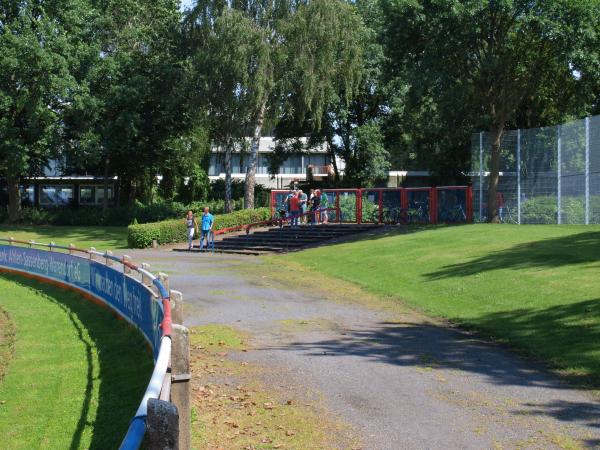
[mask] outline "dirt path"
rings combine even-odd
[[[230,324],[251,334],[254,350],[241,355],[246,360],[280,368],[294,374],[295,388],[320,395],[329,410],[352,426],[360,438],[365,449],[410,449],[557,448],[600,447],[600,406],[590,394],[568,387],[533,363],[496,346],[479,340],[459,331],[431,324],[412,313],[394,315],[355,304],[331,301],[303,292],[270,286],[258,279],[252,280],[239,274],[239,265],[261,264],[257,258],[173,253],[167,250],[133,252],[134,259],[150,263],[153,269],[170,273],[171,286],[183,292],[186,305],[186,324],[192,326],[210,323]]]

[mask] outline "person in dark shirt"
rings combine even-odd
[[[318,218],[318,213],[320,206],[320,190],[315,190],[314,195],[311,200],[311,225],[313,225],[317,223],[319,219]]]

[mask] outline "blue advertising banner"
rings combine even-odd
[[[155,360],[158,354],[162,332],[160,327],[163,317],[162,309],[158,302],[154,300],[151,292],[138,281],[113,268],[88,259],[68,254],[15,246],[0,245],[0,266],[29,273],[62,282],[86,291],[90,293],[110,306],[120,315],[136,325],[153,346]]]

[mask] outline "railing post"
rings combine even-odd
[[[56,242],[51,241],[49,244],[49,251],[52,252],[52,248],[57,245],[54,243]]]
[[[558,125],[557,130],[557,194],[557,224],[562,224],[562,165],[562,129],[561,125]]]
[[[171,312],[172,322],[175,324],[183,324],[183,296],[181,292],[176,290],[170,290]]]
[[[159,271],[158,278],[167,292],[171,291],[170,290],[169,285],[169,277],[167,274],[160,272]]]
[[[585,224],[589,226],[590,194],[590,161],[589,154],[590,140],[589,121],[589,117],[586,117],[585,120]]]
[[[517,131],[517,198],[517,218],[518,224],[521,224],[521,131],[519,128]]]
[[[182,450],[189,450],[191,446],[190,382],[191,377],[190,370],[189,347],[189,330],[185,327],[179,324],[173,324],[171,337],[172,339],[172,357],[171,361],[172,373],[171,396],[171,402],[175,404],[179,413],[179,448]]]
[[[164,400],[156,399],[149,399],[147,404],[146,437],[146,447],[150,450],[179,450],[181,447],[179,441],[179,415],[176,405]]]
[[[484,181],[483,162],[483,132],[479,132],[479,144],[480,148],[479,155],[479,210],[479,221],[482,222],[483,212],[483,185]]]
[[[14,237],[9,237],[8,242],[9,240],[9,245],[11,245],[12,247],[13,244],[14,239],[15,241]]]
[[[152,284],[152,282],[150,278],[143,273],[142,274],[142,284],[143,284],[147,286],[151,286]],[[150,265],[147,263],[143,263],[145,262],[141,263],[141,268],[147,271],[151,270],[150,269]]]
[[[123,269],[123,273],[128,274],[132,273],[131,272],[131,268],[127,265],[129,264],[126,264],[131,262],[131,257],[128,255],[123,255],[122,258]]]
[[[109,258],[112,256],[113,256],[113,254],[112,252],[107,250],[106,252],[105,250],[105,263],[107,266],[111,266],[113,263],[112,259]]]
[[[69,249],[69,254],[73,254],[73,249],[75,248],[74,244],[70,244],[68,245]]]
[[[89,250],[89,258],[90,260],[94,260],[94,255],[95,254],[91,253],[96,251],[96,248],[94,247],[90,247]]]

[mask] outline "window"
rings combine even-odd
[[[302,166],[302,155],[295,155],[289,157],[283,164],[280,169],[280,174],[300,174],[304,173],[304,169]]]
[[[212,176],[217,176],[221,173],[224,172],[221,155],[219,154],[211,154],[210,158],[209,171],[209,175]]]
[[[104,197],[104,185],[87,185],[80,187],[80,194],[79,201],[80,205],[102,205]],[[114,191],[112,186],[109,186],[107,190],[108,190],[108,203],[114,203]]]
[[[73,185],[41,185],[40,201],[40,205],[47,206],[66,206],[73,202]]]
[[[24,206],[33,206],[35,202],[34,187],[31,185],[25,186],[21,185],[19,188],[21,197],[21,204]]]

